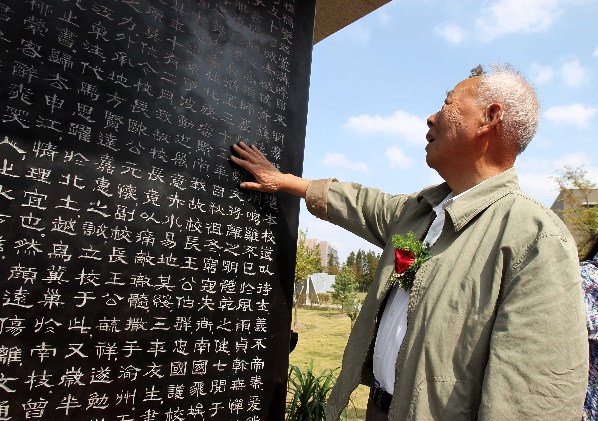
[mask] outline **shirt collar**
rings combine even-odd
[[[433,210],[436,214],[437,217],[442,216],[444,216],[444,212],[446,207],[459,196],[453,196],[453,192],[452,191],[448,193],[448,194],[438,205],[434,206]]]
[[[430,204],[433,208],[441,205],[443,201],[447,201],[444,207],[452,220],[456,231],[460,230],[473,218],[499,199],[519,189],[518,177],[515,169],[511,168],[488,179],[480,183],[455,197],[447,196],[452,192],[447,183],[443,183],[424,190],[418,195],[418,201],[424,200]]]

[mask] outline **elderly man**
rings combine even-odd
[[[534,91],[519,73],[506,66],[461,82],[449,93],[440,111],[428,117],[426,163],[440,174],[446,182],[410,195],[390,195],[352,183],[341,183],[334,180],[307,180],[277,171],[259,150],[242,143],[234,146],[233,162],[252,173],[257,181],[241,183],[241,187],[268,192],[284,191],[306,198],[308,209],[318,217],[339,225],[384,249],[377,272],[347,344],[340,374],[327,404],[327,420],[337,420],[359,382],[371,386],[366,420],[580,420],[586,386],[588,361],[583,302],[579,287],[576,245],[565,227],[552,212],[521,192],[513,165],[518,154],[524,150],[538,128],[539,108]],[[410,231],[429,245],[430,258],[418,269],[411,287],[405,290],[394,283],[394,249],[390,238],[395,234],[404,235]]]

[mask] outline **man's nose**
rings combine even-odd
[[[428,128],[430,128],[434,126],[436,124],[434,123],[437,113],[435,113],[431,115],[427,118],[427,124]]]

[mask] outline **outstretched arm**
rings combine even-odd
[[[255,178],[255,182],[244,182],[240,183],[240,188],[255,190],[268,193],[272,193],[280,191],[288,193],[302,198],[306,198],[306,191],[310,181],[293,175],[280,172],[275,166],[271,164],[260,150],[253,145],[250,146],[241,141],[239,144],[233,144],[233,150],[238,156],[232,155],[231,160],[236,164],[250,173]]]

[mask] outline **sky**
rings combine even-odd
[[[540,127],[534,139],[515,164],[522,190],[550,208],[558,193],[557,184],[552,180],[566,165],[583,168],[591,181],[598,183],[598,34],[596,23],[598,0],[496,0],[492,1],[430,0],[394,0],[365,17],[316,44],[313,50],[303,176],[308,179],[335,178],[379,188],[388,193],[412,193],[443,180],[425,164],[426,118],[440,109],[447,93],[478,64],[510,63],[524,75],[536,88],[541,105]],[[380,249],[335,226],[311,216],[302,202],[300,214],[300,229],[307,230],[307,237],[328,241],[338,249],[341,264],[351,251]]]

